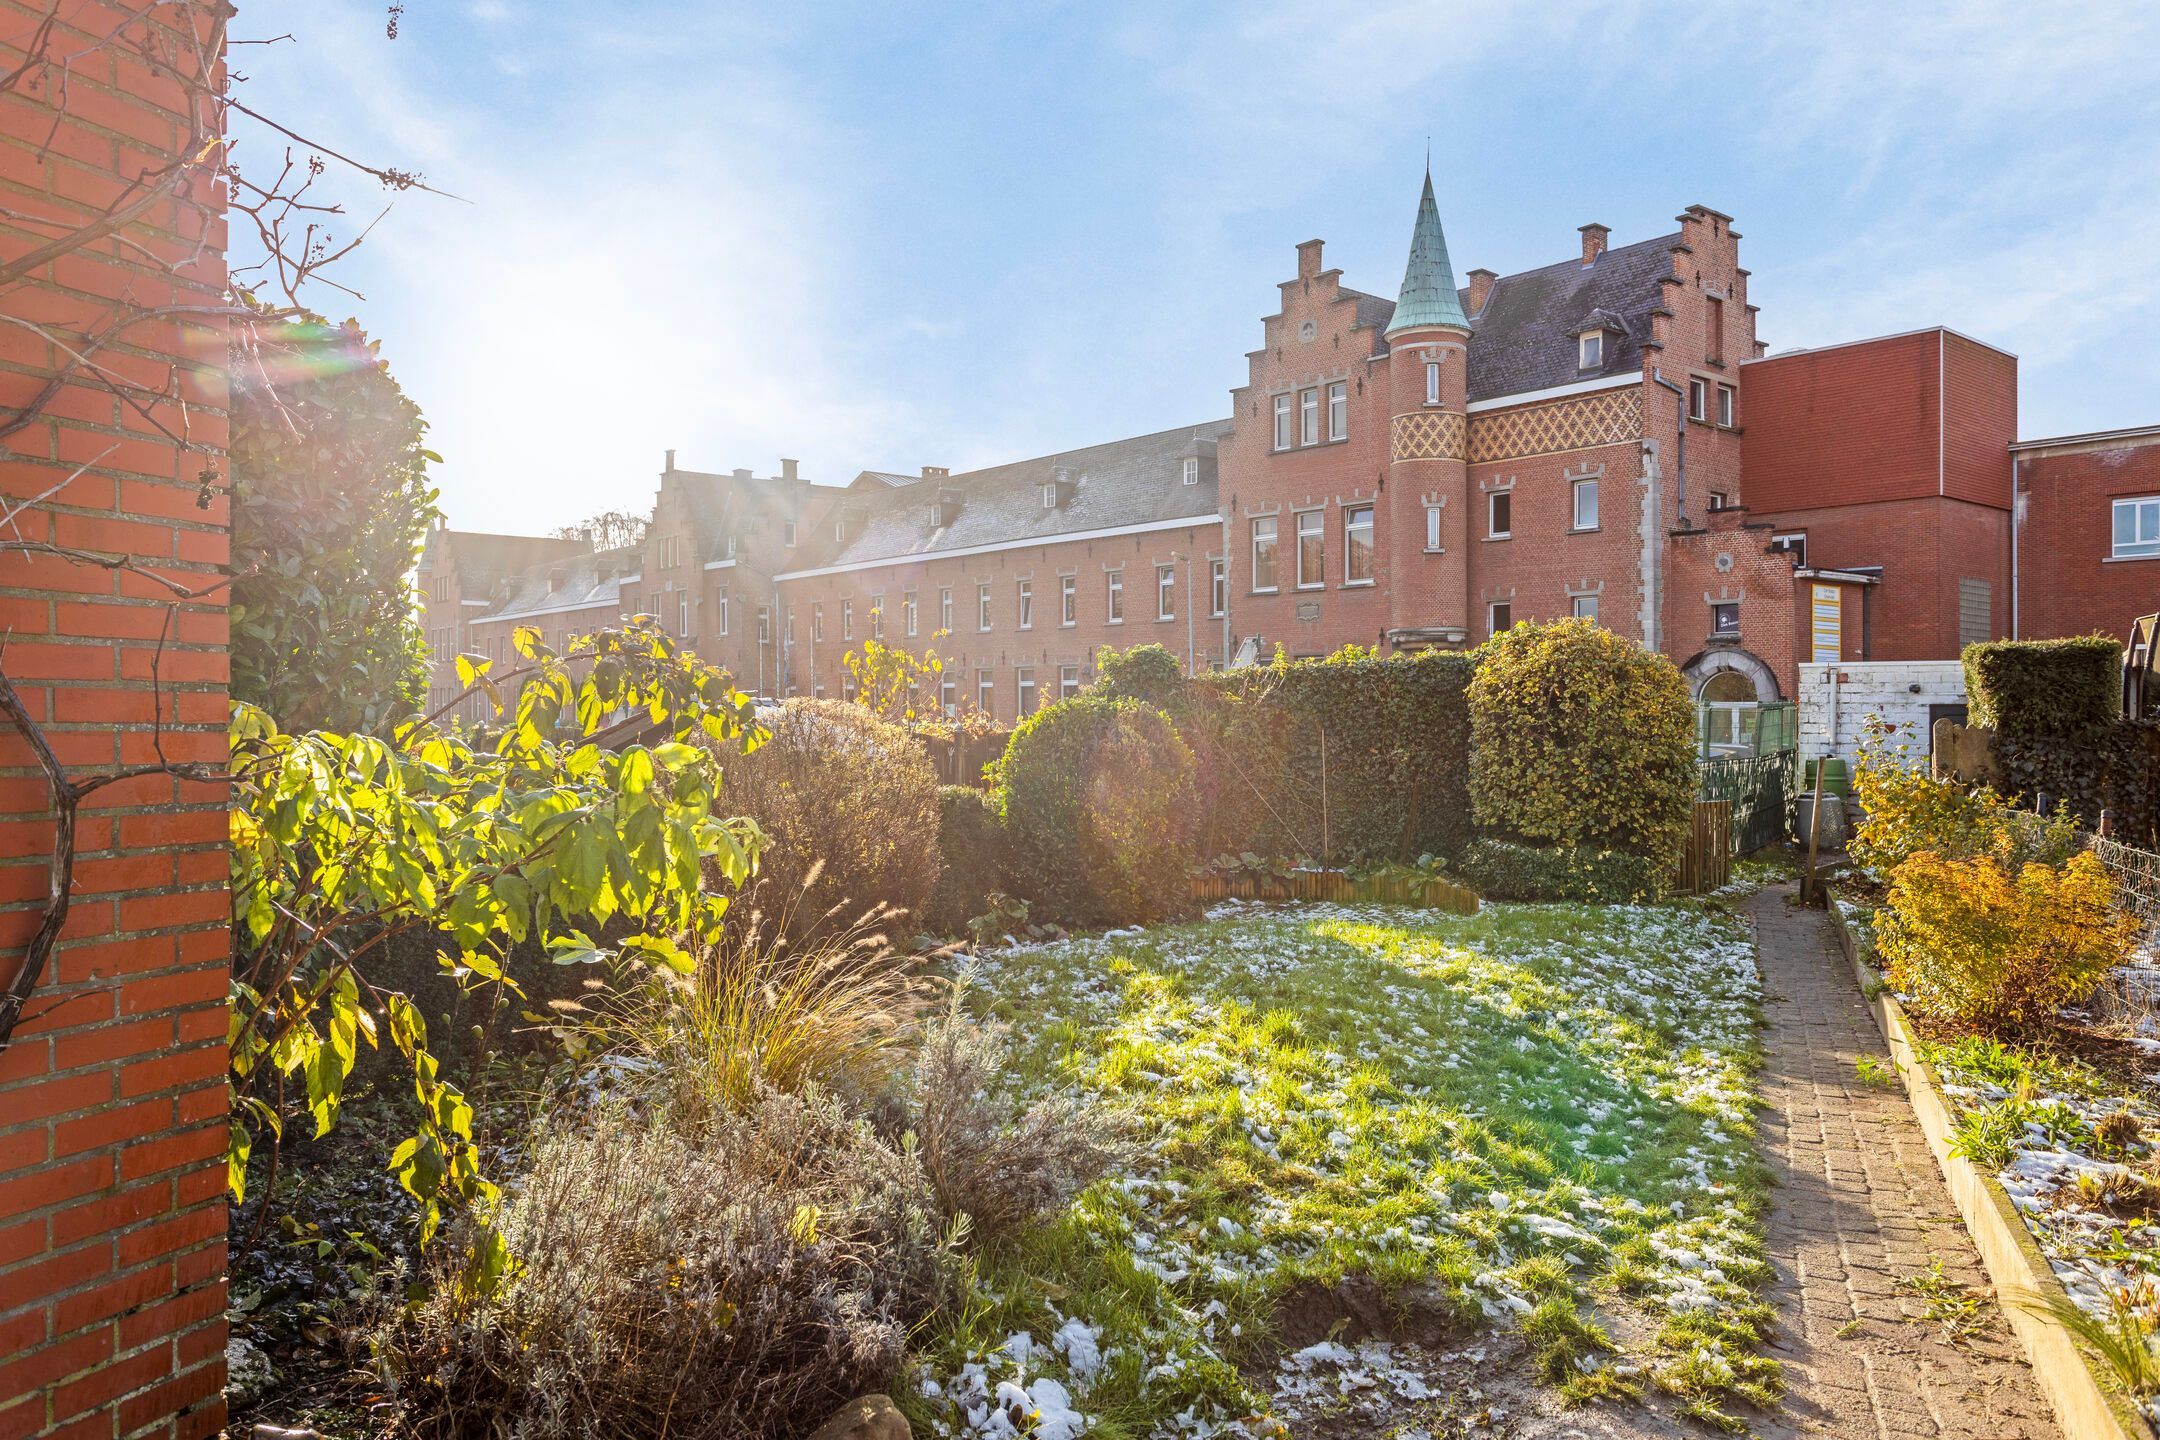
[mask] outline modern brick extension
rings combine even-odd
[[[61,941],[0,1063],[0,1436],[191,1437],[216,1433],[224,1418],[226,824],[223,789],[154,776],[103,789],[81,808],[73,903]],[[8,537],[121,555],[192,587],[214,582],[227,562],[226,500],[202,478],[223,473],[225,321],[214,314],[137,322],[100,362],[153,390],[177,378],[182,403],[154,407],[152,422],[81,377],[61,387],[32,422],[0,440],[0,497],[12,507],[81,472],[47,502],[18,515]],[[151,762],[161,712],[163,753],[173,761],[223,761],[226,621],[221,593],[174,610],[157,693],[150,679],[170,596],[142,576],[18,551],[0,553],[1,663],[64,764],[77,773]],[[63,7],[52,48],[74,58],[64,92],[49,80],[0,92],[0,251],[1,267],[93,219],[140,173],[169,162],[187,134],[187,90],[102,41],[120,26],[208,24],[211,6],[96,0]],[[218,307],[224,295],[223,223],[166,195],[123,227],[0,288],[0,311],[44,328],[0,324],[0,418],[13,418],[66,362],[63,348],[114,317],[117,303]],[[0,721],[0,985],[13,978],[45,901],[53,828],[42,775],[20,734]],[[47,6],[0,5],[0,74],[16,69]],[[220,197],[200,188],[191,197],[216,212]]]

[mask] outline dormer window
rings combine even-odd
[[[1605,333],[1601,330],[1592,330],[1578,336],[1578,368],[1585,370],[1602,368],[1604,363]]]
[[[1053,509],[1057,507],[1057,486],[1053,483],[1047,483],[1042,488],[1042,508]]]
[[[833,531],[833,538],[836,543],[844,541],[844,521],[836,519]]]
[[[797,537],[796,523],[792,518],[783,523],[783,543],[785,547],[791,548],[796,545]]]
[[[1198,457],[1186,457],[1182,463],[1182,482],[1186,485],[1198,485],[1200,477],[1200,462]]]

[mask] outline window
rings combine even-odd
[[[882,639],[884,634],[884,596],[882,592],[873,592],[870,598],[870,611],[871,633],[873,638]]]
[[[1714,512],[1727,508],[1728,502],[1727,492],[1714,490],[1709,493],[1709,509]]]
[[[852,674],[842,674],[842,696],[844,700],[852,703],[856,699],[857,691],[856,682]]]
[[[1718,297],[1706,297],[1706,335],[1705,350],[1706,358],[1710,363],[1719,364],[1723,363],[1724,302]]]
[[[1599,481],[1593,478],[1575,480],[1572,487],[1573,506],[1572,515],[1572,529],[1579,531],[1599,529]]]
[[[1591,331],[1578,336],[1578,368],[1584,370],[1601,368],[1604,362],[1604,331]]]
[[[769,607],[761,606],[757,608],[757,643],[762,646],[771,644],[771,619]]]
[[[1122,569],[1114,569],[1107,572],[1107,608],[1106,617],[1109,623],[1118,624],[1123,622],[1124,616]]]
[[[1501,490],[1488,493],[1488,539],[1510,538],[1511,534],[1511,491]]]
[[[1425,551],[1438,554],[1442,549],[1442,508],[1436,505],[1427,507],[1425,511]]]
[[[1325,513],[1320,511],[1306,511],[1296,516],[1297,547],[1296,554],[1298,589],[1315,588],[1324,584],[1324,541]]]
[[[1699,694],[1705,754],[1753,754],[1759,710],[1752,683],[1744,675],[1724,669],[1712,675],[1704,684]]]
[[[833,538],[836,543],[844,540],[844,520],[836,519],[834,524],[833,533]]]
[[[678,635],[684,638],[690,637],[690,597],[685,591],[678,600]]]
[[[1729,385],[1719,385],[1716,392],[1717,408],[1717,425],[1731,429],[1735,423],[1736,399],[1736,389]]]
[[[842,641],[852,641],[854,637],[854,608],[853,603],[851,599],[841,601]]]
[[[991,597],[991,585],[986,582],[978,582],[978,631],[987,632],[992,628]]]
[[[823,605],[821,601],[813,601],[811,608],[811,638],[814,643],[822,643],[825,637]]]
[[[1292,447],[1292,397],[1288,394],[1279,394],[1274,399],[1274,448],[1280,451]]]
[[[949,670],[942,673],[939,688],[939,703],[941,712],[948,717],[956,716],[957,712],[957,681],[953,672]]]
[[[1059,699],[1066,699],[1078,694],[1080,687],[1080,667],[1075,664],[1059,666]]]
[[[1186,457],[1182,464],[1182,482],[1186,485],[1196,485],[1200,478],[1200,462],[1198,457]]]
[[[1512,607],[1510,602],[1494,602],[1489,607],[1489,635],[1495,635],[1512,627]]]
[[[1256,592],[1272,592],[1277,589],[1276,554],[1278,531],[1278,517],[1256,517],[1252,522],[1253,571],[1251,589]]]
[[[1018,628],[1022,630],[1032,629],[1032,581],[1024,579],[1017,582],[1018,600]]]
[[[1341,440],[1348,437],[1347,416],[1347,382],[1337,382],[1330,385],[1327,390],[1328,439]]]
[[[1060,576],[1061,594],[1061,625],[1070,627],[1077,624],[1077,577],[1073,575]]]
[[[2112,557],[2119,559],[2160,557],[2160,496],[2117,499],[2112,504]]]
[[[1428,361],[1425,365],[1425,404],[1430,406],[1441,404],[1441,366],[1439,361]]]
[[[1300,444],[1311,445],[1319,441],[1319,390],[1308,389],[1301,392],[1299,398],[1300,426]]]
[[[1958,580],[1959,647],[1990,640],[1993,634],[1992,585],[1988,579],[1968,577]],[[1866,635],[1863,627],[1861,658],[1865,658]],[[1863,619],[1865,615],[1865,595],[1862,591]]]
[[[985,716],[994,718],[994,672],[987,668],[977,669],[977,707]]]
[[[1708,384],[1699,378],[1690,378],[1688,385],[1688,419],[1700,421],[1707,419],[1708,395]]]
[[[723,637],[730,633],[730,597],[727,589],[721,589],[716,596],[717,613],[716,618],[717,633]]]
[[[1771,552],[1789,552],[1793,557],[1793,563],[1796,568],[1807,568],[1807,538],[1804,531],[1774,535],[1769,546]]]
[[[1221,618],[1227,613],[1227,560],[1217,559],[1210,562],[1211,587],[1210,602],[1210,618]]]
[[[447,602],[451,595],[451,581],[449,576],[439,576],[433,580],[433,598],[439,602]]]
[[[1722,602],[1712,604],[1713,618],[1713,635],[1717,637],[1737,637],[1740,633],[1739,602]]]
[[[1055,509],[1057,504],[1057,487],[1054,482],[1045,484],[1042,489],[1042,503],[1044,509]]]
[[[938,628],[941,633],[948,633],[952,630],[954,610],[953,592],[951,587],[940,587],[939,598],[939,621]]]
[[[1371,584],[1373,579],[1373,507],[1367,505],[1347,508],[1344,512],[1345,576],[1344,583],[1348,585]]]
[[[1574,618],[1588,620],[1594,623],[1599,619],[1599,597],[1595,595],[1577,595],[1572,597],[1571,611]]]
[[[903,610],[904,630],[906,637],[913,638],[918,634],[918,605],[916,592],[910,590],[903,593]]]
[[[790,519],[783,522],[783,542],[785,547],[792,548],[797,544],[797,526],[795,520]]]
[[[1175,619],[1175,601],[1176,579],[1175,566],[1159,564],[1156,568],[1156,579],[1159,620]]]
[[[1032,667],[1018,667],[1015,672],[1016,682],[1017,714],[1022,718],[1034,713],[1036,698],[1036,685]]]

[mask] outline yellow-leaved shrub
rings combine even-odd
[[[1967,859],[1992,852],[2005,834],[2013,847],[2006,861],[2014,869],[2028,862],[2057,865],[2081,848],[2074,817],[2063,813],[2047,819],[2017,809],[2014,800],[1986,786],[1972,786],[1931,774],[1926,754],[1904,739],[1899,728],[1871,718],[1860,750],[1853,788],[1863,816],[1848,847],[1851,858],[1878,877],[1890,877],[1908,858],[1925,850],[1946,859]]]
[[[2113,908],[2113,886],[2102,864],[2088,852],[2076,853],[2060,866],[2016,861],[2017,841],[2003,828],[1987,852],[1959,859],[1924,850],[1906,856],[1893,873],[1887,903],[1875,921],[1879,947],[1894,983],[1924,1015],[1989,1032],[2026,1031],[2089,994],[2107,971],[2125,961],[2134,937],[2134,922]]]

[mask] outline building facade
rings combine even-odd
[[[2132,618],[2160,612],[2160,425],[2025,441],[2013,445],[2017,514],[2013,599],[2020,632],[2044,638],[2100,632],[2123,637]]]
[[[437,650],[440,684],[460,649],[501,656],[519,623],[566,633],[646,612],[761,695],[847,695],[844,655],[870,639],[941,657],[938,703],[1009,721],[1088,682],[1096,648],[1160,642],[1194,671],[1361,645],[1392,651],[1473,646],[1517,621],[1583,616],[1671,656],[1697,690],[1712,744],[1746,745],[1753,706],[1794,697],[1801,664],[1952,659],[1965,643],[2015,633],[2022,582],[2030,634],[2073,622],[2031,595],[2077,585],[2102,597],[2125,559],[2160,558],[2138,497],[2159,494],[2160,429],[2016,447],[2016,357],[1943,328],[1767,356],[1730,216],[1690,205],[1669,233],[1614,247],[1605,225],[1582,225],[1567,259],[1507,276],[1472,268],[1458,285],[1429,175],[1394,300],[1346,286],[1316,239],[1300,245],[1224,419],[966,473],[864,471],[846,485],[813,485],[787,460],[777,477],[664,470],[650,535],[638,555],[546,555],[517,572],[484,570],[495,550],[461,541],[431,548],[422,583],[473,555],[478,580],[457,579],[457,644]],[[2111,526],[2128,503],[2130,554],[2085,555],[2101,490]],[[2023,570],[2013,565],[2013,495],[2032,519]]]

